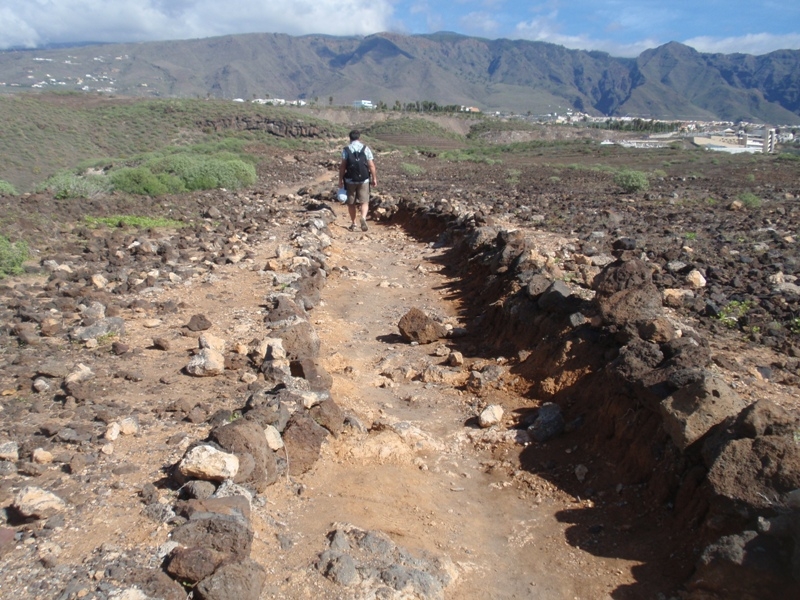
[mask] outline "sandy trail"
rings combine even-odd
[[[514,478],[520,446],[505,442],[494,445],[494,453],[476,448],[467,435],[479,431],[467,423],[487,402],[451,384],[410,380],[392,381],[381,374],[394,369],[422,372],[429,365],[443,365],[450,341],[418,346],[403,343],[396,326],[401,316],[414,306],[457,324],[459,306],[445,297],[450,282],[435,260],[441,251],[412,240],[401,228],[370,223],[369,233],[347,231],[346,210],[338,206],[338,221],[330,226],[335,240],[330,258],[332,268],[321,304],[310,314],[322,341],[321,357],[334,379],[332,394],[337,403],[366,429],[360,433],[352,430],[326,445],[322,459],[293,485],[283,486],[283,493],[269,501],[261,539],[266,541],[262,557],[254,547],[254,558],[266,565],[275,546],[269,539],[286,531],[294,536],[292,559],[271,571],[267,597],[302,597],[323,593],[328,597],[365,597],[360,591],[329,587],[318,574],[301,578],[291,570],[308,568],[325,546],[325,538],[334,523],[350,523],[362,529],[383,531],[411,553],[424,552],[451,560],[456,580],[446,591],[446,597],[470,599],[505,598],[607,598],[614,589],[631,582],[631,561],[594,556],[569,545],[564,534],[569,524],[557,521],[556,512],[582,507],[580,502],[536,477]],[[514,407],[526,401],[497,393],[492,400]]]

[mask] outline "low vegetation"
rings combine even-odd
[[[48,192],[58,199],[85,199],[94,198],[111,190],[110,182],[105,177],[94,175],[81,175],[68,171],[63,171],[49,178],[36,189],[40,192]]]
[[[738,194],[737,198],[745,207],[750,208],[760,208],[762,200],[752,192],[743,192]]]
[[[10,275],[14,275],[22,273],[22,265],[29,255],[29,250],[27,245],[24,241],[20,241],[12,243],[4,236],[0,235],[0,279]]]
[[[428,119],[409,117],[402,117],[404,118],[393,119],[380,122],[370,126],[364,132],[370,136],[377,137],[405,136],[412,135],[426,137],[437,137],[447,139],[457,139],[461,137],[457,134]]]
[[[91,198],[113,190],[131,194],[155,197],[171,193],[222,188],[235,190],[254,184],[256,180],[255,159],[244,151],[245,144],[243,140],[230,139],[221,142],[180,147],[168,147],[159,151],[140,155],[127,159],[114,159],[110,158],[95,160],[74,172],[64,171],[50,178],[39,187],[39,191],[48,191],[58,199]],[[113,165],[100,169],[104,165]]]
[[[412,176],[419,175],[423,174],[425,172],[424,168],[418,165],[411,163],[402,163],[401,168],[405,173]]]
[[[468,139],[480,139],[489,135],[506,131],[538,131],[544,128],[540,125],[536,125],[520,120],[506,121],[483,119],[472,125],[467,136]]]
[[[13,196],[17,195],[16,189],[13,185],[8,182],[4,180],[0,180],[0,196],[4,195],[7,196]]]
[[[627,169],[618,172],[614,177],[614,183],[621,188],[624,193],[633,193],[649,190],[649,180],[647,174],[641,171]]]
[[[182,221],[164,218],[130,215],[115,215],[106,217],[97,217],[89,216],[85,217],[85,221],[89,226],[96,227],[102,225],[110,227],[130,227],[139,229],[162,228],[180,228],[187,225]]]
[[[725,326],[732,329],[739,327],[741,319],[746,316],[753,307],[752,301],[732,301],[727,304],[717,313],[716,318]]]
[[[229,139],[270,146],[291,147],[292,142],[264,131],[217,131],[206,125],[222,118],[232,118],[243,115],[298,121],[298,113],[286,108],[211,100],[175,99],[122,99],[67,93],[0,95],[0,116],[4,135],[0,137],[0,162],[3,166],[2,177],[21,192],[41,189],[42,182],[60,173],[73,170],[79,162],[107,162],[108,158],[133,157],[164,149],[217,143]],[[325,130],[343,134],[335,126],[304,114],[302,118],[303,125],[318,125]]]

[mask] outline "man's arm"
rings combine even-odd
[[[370,175],[370,184],[373,188],[377,186],[377,177],[376,168],[373,160],[368,160],[367,162]]]
[[[340,189],[344,187],[344,178],[346,170],[346,160],[342,159],[340,163],[339,170],[339,187]]]

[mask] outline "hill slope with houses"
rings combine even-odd
[[[646,51],[635,58],[617,58],[601,52],[572,50],[553,44],[520,40],[491,40],[448,33],[425,35],[377,34],[365,37],[301,36],[262,33],[180,41],[84,46],[46,50],[7,51],[0,53],[0,92],[52,89],[108,93],[130,96],[239,98],[246,99],[280,97],[327,105],[347,105],[362,99],[391,106],[425,100],[441,104],[475,106],[484,110],[539,114],[577,110],[594,115],[623,116],[663,119],[741,120],[780,124],[800,124],[800,50],[780,50],[761,56],[741,54],[706,54],[674,42]]]

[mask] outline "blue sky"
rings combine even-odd
[[[777,49],[800,49],[800,5],[799,1],[685,0],[550,0],[545,2],[512,0],[248,0],[0,0],[0,49],[16,47],[35,48],[46,44],[91,41],[115,43],[210,37],[237,33],[274,32],[298,35],[317,33],[336,35],[367,35],[383,31],[417,34],[450,31],[489,38],[525,39],[552,42],[569,48],[606,51],[615,56],[637,56],[641,51],[672,41],[683,42],[703,52],[764,54]]]

